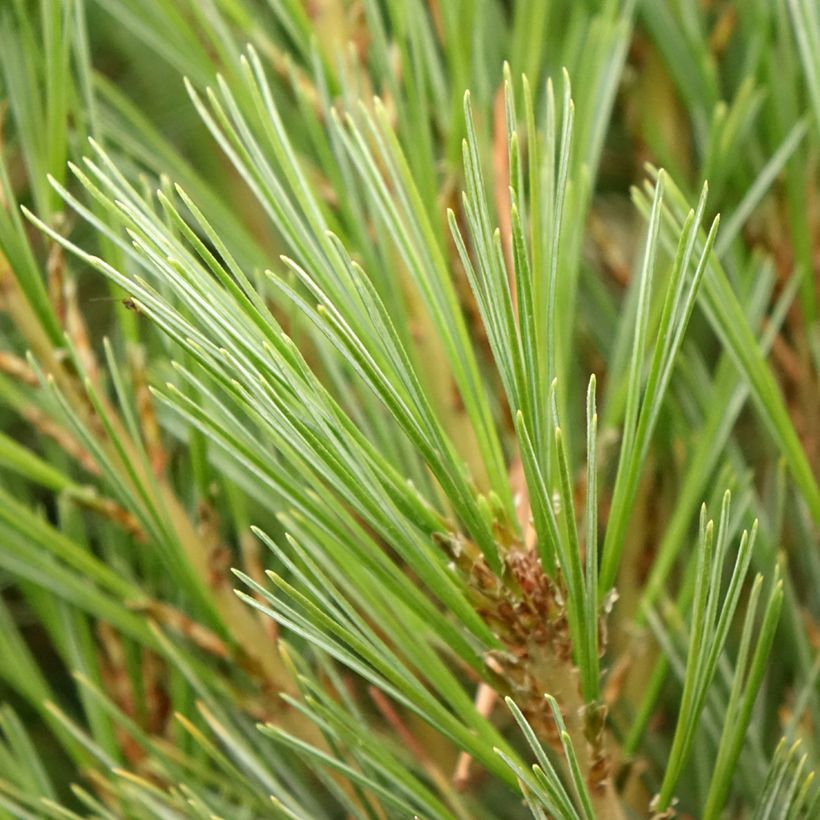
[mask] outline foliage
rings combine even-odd
[[[820,276],[820,16],[811,0],[734,2],[323,0],[14,0],[0,8],[0,96],[4,99],[0,215],[0,576],[0,817],[555,817],[814,817],[818,682]]]

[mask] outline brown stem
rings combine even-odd
[[[498,693],[489,684],[482,682],[477,689],[474,701],[477,713],[485,718],[489,717],[498,698]],[[472,756],[463,750],[458,757],[452,780],[453,784],[458,791],[465,790],[469,782]]]

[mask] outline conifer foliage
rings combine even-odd
[[[0,13],[0,818],[524,818],[816,818],[820,532],[820,14],[814,0],[542,0],[8,0]]]

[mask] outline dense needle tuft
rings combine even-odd
[[[560,818],[816,818],[817,768],[820,476],[820,277],[820,18],[811,0],[733,3],[338,0],[14,0],[0,17],[0,818]]]

